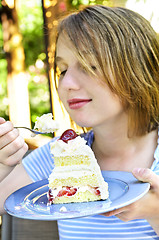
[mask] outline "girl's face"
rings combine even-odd
[[[57,47],[56,62],[59,69],[61,73],[59,81],[58,92],[60,98],[71,117],[79,126],[86,127],[94,127],[114,122],[119,120],[119,119],[123,113],[123,108],[120,102],[118,97],[111,92],[106,83],[101,83],[99,74],[97,69],[90,63],[91,67],[96,71],[98,78],[93,76],[91,77],[82,67],[76,56],[74,54],[72,50],[71,42],[62,34],[58,38]]]

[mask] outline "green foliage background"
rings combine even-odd
[[[34,125],[37,116],[41,116],[42,114],[47,113],[51,111],[50,101],[49,86],[47,75],[45,47],[44,39],[43,26],[43,16],[41,2],[39,1],[34,1],[34,6],[29,4],[26,8],[26,1],[21,2],[21,9],[19,12],[19,27],[21,32],[23,36],[23,45],[25,53],[25,59],[26,69],[28,76],[28,85],[30,102],[31,118],[32,125]],[[38,63],[40,63],[41,67],[38,67]]]
[[[39,116],[50,111],[49,87],[46,70],[46,59],[44,39],[43,32],[43,16],[42,9],[40,1],[35,1],[34,4],[29,4],[30,1],[22,1],[20,11],[18,12],[19,22],[19,28],[21,33],[23,37],[22,43],[24,48],[25,54],[25,62],[26,72],[28,79],[28,84],[30,104],[31,116],[32,125],[34,125],[37,116]],[[9,119],[8,112],[7,84],[7,64],[3,50],[2,26],[0,24],[0,116],[6,118],[4,119]],[[40,64],[40,68],[39,66],[38,62]]]
[[[3,42],[2,31],[2,27],[0,23],[0,116],[5,117],[7,120],[8,118],[8,108],[7,91],[6,83],[7,73],[7,63],[5,59],[5,54],[3,50]]]

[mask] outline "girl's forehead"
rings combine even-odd
[[[67,35],[65,34],[60,34],[57,41],[56,48],[56,60],[58,61],[62,59],[59,59],[63,56],[67,55],[68,54],[74,56],[74,57],[82,54],[82,55],[87,52],[88,54],[88,51],[87,50],[82,48],[81,50],[81,46],[77,47],[79,46],[75,47],[75,46],[71,41]]]
[[[69,37],[63,34],[60,34],[57,40],[56,49],[56,54],[57,56],[62,54],[62,55],[66,52],[70,51],[70,52],[72,51],[73,52],[74,47],[69,38],[67,38]]]
[[[74,54],[73,46],[70,41],[65,41],[67,40],[62,37],[64,36],[62,36],[58,39],[56,47],[56,52],[55,61],[57,65],[65,62],[66,63],[70,62],[71,61],[76,61],[77,58],[75,52]]]
[[[90,45],[85,45],[80,42],[80,39],[75,43],[69,39],[69,37],[65,34],[61,33],[58,38],[57,40],[56,49],[56,53],[59,52],[61,52],[67,49],[68,51],[68,49],[72,52],[77,56],[77,55],[84,56],[94,55],[95,51],[96,51],[94,47],[93,49]]]
[[[70,34],[72,33],[68,33],[65,31],[61,31],[63,32],[60,32],[57,40],[56,49],[56,57],[55,61],[58,66],[62,63],[67,63],[73,61],[78,62],[81,64],[80,65],[90,68],[90,65],[94,65],[98,66],[99,64],[97,57],[98,48],[97,50],[96,47],[96,46],[89,42],[85,39],[83,38],[82,42],[81,40],[81,36],[80,32],[78,37],[76,32],[76,35]]]
[[[72,45],[71,41],[67,34],[63,32],[59,34],[57,40],[57,47],[60,43],[60,45],[65,45],[69,47]]]

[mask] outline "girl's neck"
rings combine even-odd
[[[120,170],[131,171],[133,167],[149,167],[152,165],[154,152],[157,145],[157,131],[154,131],[146,135],[139,137],[128,138],[127,131],[122,128],[110,129],[110,128],[105,131],[98,129],[94,129],[94,141],[92,145],[92,148],[94,152],[100,166],[102,170]]]

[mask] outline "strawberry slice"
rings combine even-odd
[[[49,189],[48,194],[48,201],[50,202],[54,201],[52,200],[54,199],[52,194],[51,193],[51,189]]]
[[[77,192],[77,188],[70,188],[70,189],[67,193],[66,195],[68,196],[72,196]]]
[[[63,140],[66,144],[69,140],[71,140],[77,137],[78,136],[74,130],[73,129],[69,129],[67,130],[63,133],[59,139],[59,140]]]
[[[101,194],[99,188],[97,187],[94,188],[94,192],[96,195],[100,195]]]
[[[68,190],[63,189],[62,190],[61,189],[57,195],[57,197],[61,197],[65,195],[66,195],[67,191]]]
[[[59,194],[58,192],[57,197],[68,196],[72,196],[77,192],[77,188],[70,187],[66,186],[68,187],[63,187],[63,189],[59,191]]]

